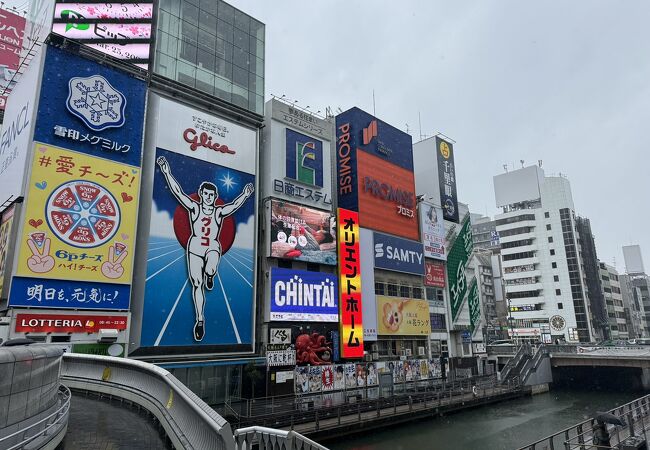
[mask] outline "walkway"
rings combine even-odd
[[[171,448],[166,445],[154,421],[142,410],[133,409],[117,400],[100,399],[92,395],[87,397],[78,392],[73,392],[70,415],[67,434],[62,444],[62,450],[162,450]]]

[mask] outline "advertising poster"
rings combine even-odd
[[[295,392],[298,394],[307,394],[310,392],[309,381],[309,367],[295,367],[295,380],[294,384],[295,388]],[[320,386],[320,379],[319,384]]]
[[[366,386],[367,376],[366,368],[365,364],[359,363],[360,364],[356,364],[356,373],[357,387],[364,387]]]
[[[321,264],[336,265],[337,261],[336,252],[336,223],[334,214],[283,201],[273,200],[271,204],[271,241],[270,256],[276,258],[295,260]]]
[[[465,272],[469,257],[473,248],[473,242],[471,226],[469,216],[467,216],[459,232],[450,247],[447,263],[447,275],[449,286],[452,320],[455,320],[460,310],[467,291],[467,282]]]
[[[310,325],[309,329],[305,329],[301,326],[296,326],[294,330],[293,342],[296,355],[296,363],[299,365],[330,365],[334,360],[334,346],[333,346],[336,324],[328,324],[321,323]]]
[[[0,89],[7,94],[0,96],[0,110],[5,110],[7,96],[15,86],[14,77],[19,67],[22,44],[25,26],[25,19],[18,15],[1,8],[0,10]],[[20,79],[19,74],[15,79]]]
[[[155,95],[150,95],[148,108],[156,124],[150,141],[155,158],[152,185],[152,199],[147,248],[147,262],[140,347],[193,347],[198,351],[229,351],[249,349],[253,342],[255,246],[257,235],[255,225],[255,185],[256,135],[254,131],[202,111]]]
[[[333,366],[334,374],[334,381],[333,390],[341,390],[345,389],[345,365],[340,364]]]
[[[480,322],[480,301],[478,289],[478,283],[475,277],[472,282],[470,289],[469,287],[468,301],[470,320],[470,327],[473,334],[477,327]]]
[[[364,302],[362,303],[363,329],[363,333],[364,341],[371,342],[377,341],[377,312],[375,298],[375,284],[373,231],[364,228],[360,228],[360,269],[363,274],[362,295]]]
[[[429,361],[430,378],[440,378],[442,377],[442,373],[440,359],[438,358],[434,358]]]
[[[425,263],[425,275],[424,282],[425,286],[444,288],[445,286],[445,267],[443,263],[438,261],[430,261],[426,260]]]
[[[414,366],[412,360],[407,360],[403,362],[404,378],[406,382],[414,381],[417,370]]]
[[[95,333],[102,329],[126,330],[128,321],[127,316],[94,315],[56,314],[17,314],[16,319],[15,332],[57,333]]]
[[[389,369],[392,363],[393,382],[396,383],[400,382],[404,382],[405,378],[405,361],[397,360],[399,361],[389,362]]]
[[[345,376],[345,389],[353,389],[357,387],[356,372],[356,364],[343,364]]]
[[[368,387],[377,386],[378,384],[378,372],[377,363],[371,362],[367,364],[367,378],[366,382]]]
[[[2,296],[7,254],[8,254],[9,242],[12,226],[14,220],[15,206],[13,205],[5,210],[0,216],[0,297]]]
[[[334,366],[330,365],[322,366],[321,371],[321,389],[323,392],[327,391],[331,391],[335,389],[334,374]]]
[[[420,335],[429,335],[431,332],[428,301],[424,300],[406,299],[394,297],[380,296],[376,296],[378,313],[378,321],[379,335],[393,335],[397,336]]]
[[[309,389],[311,393],[317,393],[321,391],[322,384],[322,380],[321,375],[322,375],[322,371],[320,366],[310,366],[308,371],[309,377]]]
[[[373,233],[374,247],[374,263],[376,268],[411,274],[421,276],[425,273],[423,247],[421,242],[404,239],[380,233]]]
[[[361,281],[360,246],[359,241],[360,231],[357,213],[338,208],[338,219],[339,253],[340,256],[339,263],[340,308],[341,352],[342,358],[363,358],[363,333]]]
[[[436,206],[422,202],[419,208],[420,217],[421,235],[424,246],[424,253],[426,257],[435,259],[446,260],[445,237],[445,231],[443,210]]]
[[[338,287],[336,274],[329,274],[317,272],[295,270],[273,267],[270,274],[271,284],[270,321],[338,322]]]
[[[457,223],[459,222],[459,216],[457,195],[456,188],[456,178],[454,161],[453,144],[443,139],[439,136],[435,136],[436,141],[438,174],[440,193],[440,201],[442,206],[444,219]]]
[[[419,366],[420,379],[425,380],[429,378],[429,364],[427,360],[425,359],[420,359],[422,360],[418,360]]]

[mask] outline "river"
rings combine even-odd
[[[605,411],[640,397],[644,393],[624,392],[581,391],[558,389],[548,393],[482,407],[451,415],[399,425],[385,429],[322,443],[332,450],[506,450],[514,449],[547,436],[589,418],[596,411]]]

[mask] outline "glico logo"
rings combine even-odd
[[[230,149],[227,145],[211,141],[213,138],[205,132],[198,134],[196,130],[192,128],[187,128],[183,133],[183,139],[190,144],[190,149],[195,152],[200,147],[207,148],[221,153],[236,154],[235,150]]]
[[[314,186],[323,187],[323,157],[322,142],[286,128],[286,176],[299,182]]]

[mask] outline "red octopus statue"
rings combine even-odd
[[[314,331],[311,335],[307,334],[302,334],[297,337],[295,342],[296,352],[297,364],[301,364],[320,365],[331,364],[331,355],[332,353],[331,342],[326,342],[326,337]],[[327,352],[330,357],[326,359],[323,359],[318,355]]]

